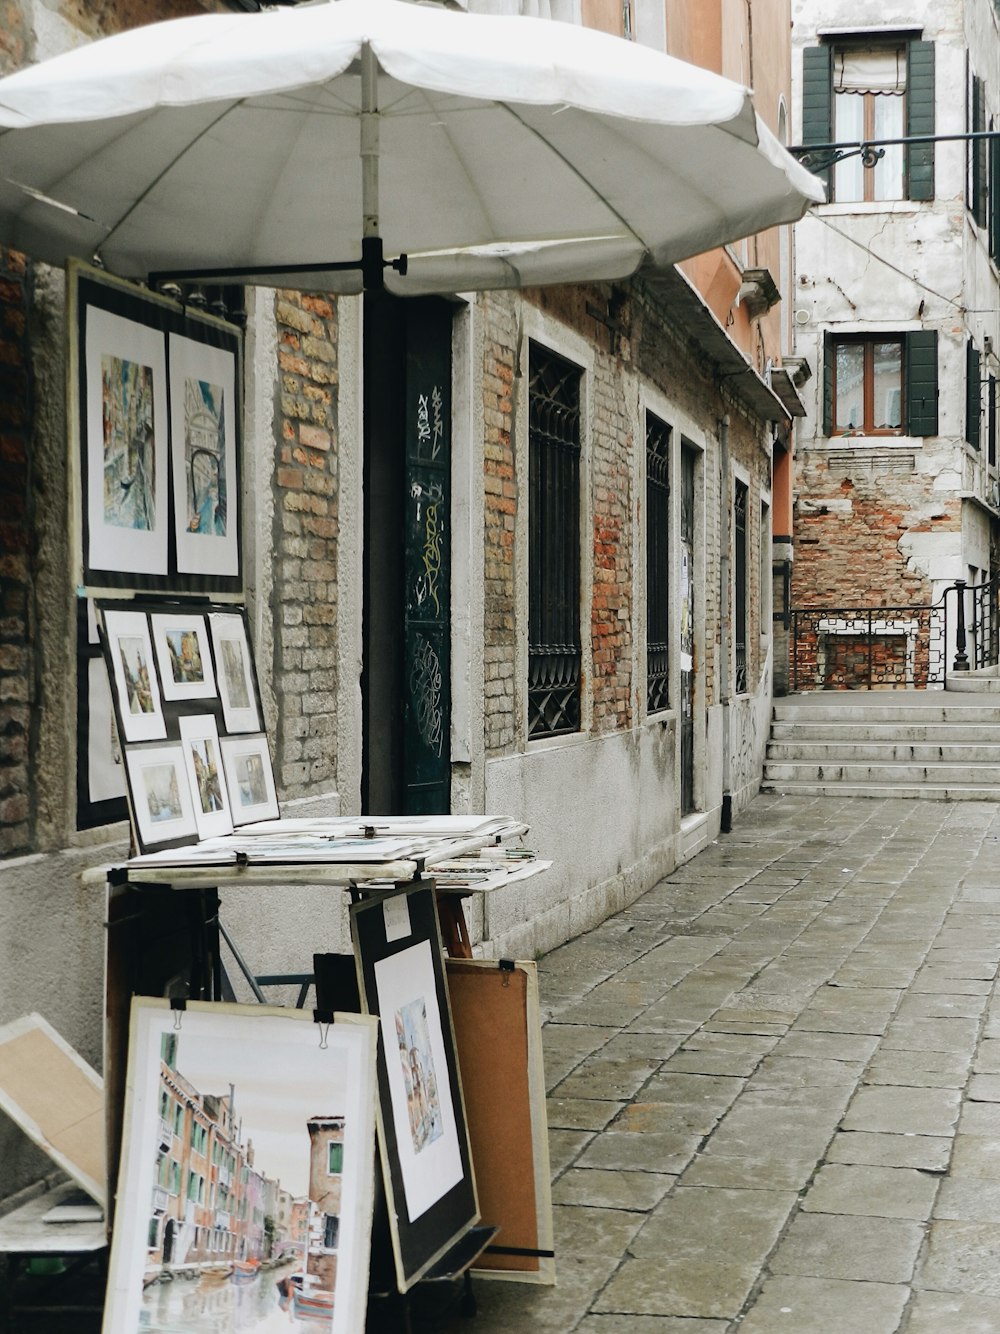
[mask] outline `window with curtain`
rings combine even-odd
[[[899,337],[844,337],[835,341],[834,408],[833,428],[835,434],[899,434],[902,426],[903,345]]]
[[[833,52],[833,94],[834,138],[838,142],[900,138],[906,136],[905,107],[907,60],[904,46],[868,49],[842,48]],[[883,155],[872,168],[865,168],[859,155],[838,162],[834,171],[834,197],[838,202],[900,200],[905,198],[903,145],[885,146]]]
[[[856,37],[804,47],[802,55],[802,144],[856,143],[904,137],[923,141],[886,146],[884,155],[871,167],[865,167],[858,156],[830,166],[828,151],[821,152],[811,168],[829,185],[831,201],[846,202],[909,200],[922,201],[934,199],[935,68],[935,43],[900,34],[896,40],[859,32]]]

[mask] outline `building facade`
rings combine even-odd
[[[791,424],[801,409],[783,292],[791,282],[791,237],[788,228],[712,252],[655,279],[406,301],[250,289],[227,300],[245,313],[243,435],[244,583],[279,796],[284,813],[493,812],[523,820],[552,870],[470,905],[470,935],[483,954],[532,957],[603,920],[719,835],[759,787],[774,672],[772,566],[791,538]],[[83,874],[126,855],[128,827],[81,812],[80,683],[90,671],[86,603],[70,579],[72,482],[67,473],[65,276],[28,257],[5,253],[0,308],[3,325],[3,619],[0,663],[1,1021],[37,1008],[93,1063],[101,1064],[104,892]],[[557,7],[554,19],[588,20],[754,85],[759,115],[787,138],[790,63],[788,0],[757,0],[738,8],[717,0]],[[315,951],[349,950],[345,903],[330,893],[299,886],[274,895],[226,892],[221,915],[256,972],[299,971]],[[97,34],[72,5],[20,0],[7,17],[9,66],[36,60]],[[47,1167],[9,1123],[0,1122],[0,1157],[13,1165],[6,1194],[41,1175]],[[240,1170],[241,1226],[261,1253],[267,1186],[245,1161]],[[105,29],[220,5],[122,3],[100,9]]]
[[[797,436],[794,601],[799,606],[883,606],[887,645],[895,609],[936,602],[956,579],[976,584],[996,576],[1000,518],[997,462],[998,176],[997,140],[962,140],[961,135],[995,129],[1000,108],[1000,43],[996,5],[960,1],[874,5],[865,0],[795,0],[793,18],[796,142],[807,144],[915,138],[923,142],[890,144],[870,167],[855,153],[827,169],[830,203],[819,206],[797,227],[797,273],[793,302],[796,352],[818,369],[805,396],[808,413]]]

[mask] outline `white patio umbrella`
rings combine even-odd
[[[47,262],[98,255],[108,269],[127,277],[198,272],[206,279],[289,282],[301,287],[358,292],[363,237],[368,285],[382,277],[382,248],[407,275],[389,269],[385,285],[402,293],[479,289],[626,276],[644,265],[659,267],[755,231],[798,219],[824,188],[789,155],[756,117],[748,90],[713,74],[624,40],[556,21],[479,16],[387,0],[334,0],[259,14],[208,15],[154,24],[93,43],[0,80],[0,186],[0,240]]]

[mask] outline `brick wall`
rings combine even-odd
[[[903,469],[909,456],[889,458],[884,465],[868,451],[854,456],[848,451],[801,451],[798,464],[793,601],[795,605],[857,605],[880,602],[902,606],[930,601],[931,585],[925,573],[909,562],[907,548],[911,540],[933,532],[960,531],[961,500],[943,499],[934,493],[932,476]]]
[[[32,776],[30,765],[33,732],[34,678],[33,631],[30,432],[31,412],[30,362],[27,335],[27,268],[22,256],[0,249],[0,493],[4,498],[0,514],[0,856],[31,851],[32,823]]]
[[[274,689],[280,707],[274,736],[276,779],[284,797],[292,798],[327,790],[335,786],[337,695],[336,644],[338,501],[338,461],[336,423],[337,367],[336,308],[333,299],[283,291],[276,298],[280,384],[278,461],[275,472],[274,593]]]
[[[634,583],[632,563],[633,503],[633,423],[623,391],[620,364],[612,355],[600,355],[595,366],[593,428],[591,447],[593,512],[593,586],[591,628],[593,667],[593,730],[597,733],[630,728],[634,717],[631,699]]]
[[[484,609],[485,748],[488,757],[511,751],[515,740],[514,702],[515,644],[514,629],[515,607],[514,535],[516,504],[512,423],[517,328],[513,300],[502,294],[487,294],[481,299],[485,330],[483,371],[484,429],[485,584]],[[523,381],[519,381],[520,391],[527,392]]]

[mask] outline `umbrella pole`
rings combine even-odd
[[[362,211],[363,219],[361,268],[363,284],[366,290],[380,290],[383,286],[383,244],[379,232],[379,141],[378,72],[376,55],[367,41],[361,49],[361,104],[360,149],[362,177]]]

